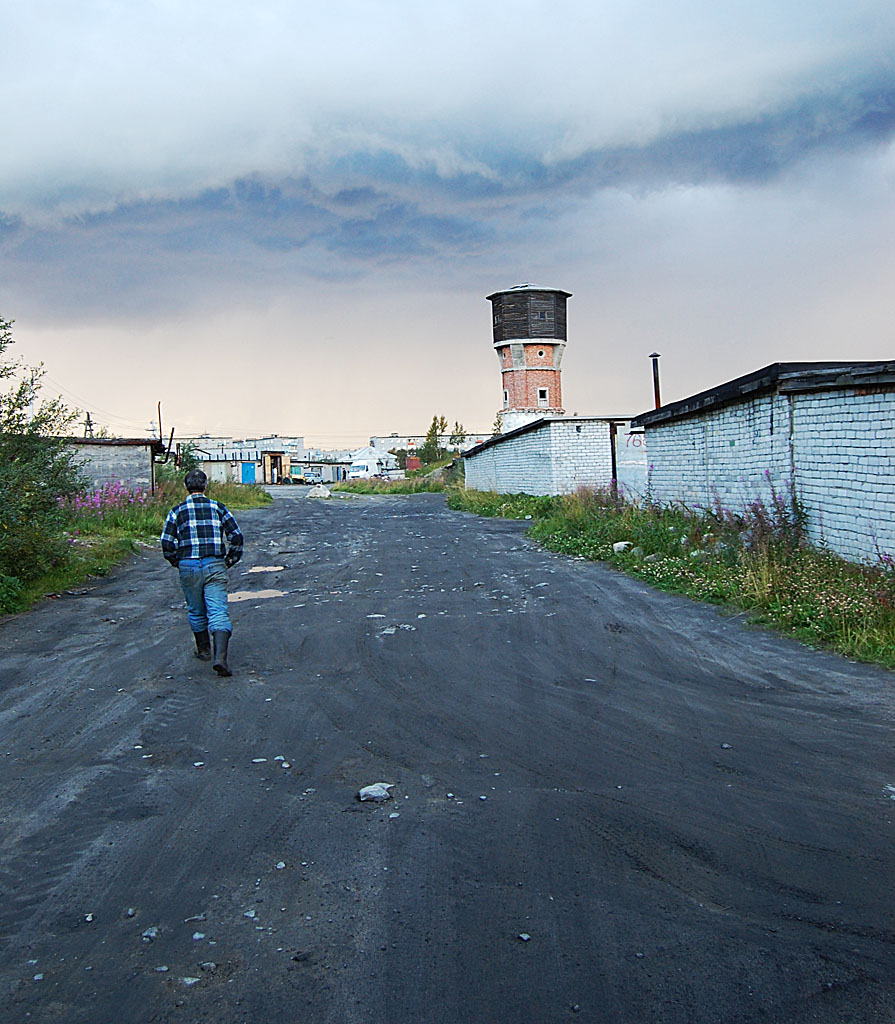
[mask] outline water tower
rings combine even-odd
[[[572,294],[562,290],[525,283],[486,296],[492,304],[493,322],[493,344],[500,363],[503,390],[502,427],[504,432],[545,416],[563,415],[561,388],[561,363],[566,341],[566,301]]]

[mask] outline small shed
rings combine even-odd
[[[603,488],[617,484],[622,492],[634,496],[642,494],[646,479],[646,464],[641,432],[631,430],[629,420],[621,417],[563,417],[544,417],[491,438],[463,453],[466,487],[470,489],[541,495],[572,493],[582,487]]]
[[[66,444],[74,450],[76,463],[80,466],[80,472],[94,490],[110,484],[120,484],[133,490],[139,488],[155,490],[154,457],[164,455],[165,446],[162,441],[152,438],[65,438]]]

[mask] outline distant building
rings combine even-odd
[[[544,416],[563,416],[561,385],[561,365],[566,343],[566,305],[571,293],[559,289],[547,288],[526,283],[486,296],[492,302],[492,323],[493,345],[500,364],[503,393],[501,415],[503,431],[510,431]]]
[[[370,446],[387,451],[391,450],[412,452],[419,449],[426,442],[426,435],[401,435],[393,433],[388,435],[374,436],[370,437]],[[459,447],[463,448],[480,443],[490,437],[491,433],[467,433],[465,439]],[[458,446],[451,443],[452,433],[438,434],[438,443],[441,448],[449,451]]]

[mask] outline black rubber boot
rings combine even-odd
[[[200,660],[206,661],[211,660],[211,643],[208,629],[194,634],[196,645],[196,657]]]
[[[232,675],[227,663],[228,646],[231,634],[226,631],[217,631],[213,633],[214,653],[214,658],[213,667],[218,674],[223,677],[228,677]]]

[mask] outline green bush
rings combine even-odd
[[[59,437],[72,419],[60,401],[40,401],[39,394],[42,371],[4,358],[5,351],[13,344],[11,322],[0,317],[0,380],[12,381],[7,390],[0,392],[0,576],[3,580],[1,601],[5,610],[20,591],[22,582],[35,578],[65,557],[68,543],[63,531],[69,518],[66,500],[80,485],[72,454]]]

